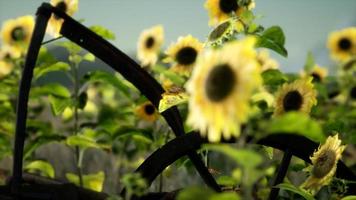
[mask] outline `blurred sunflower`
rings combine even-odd
[[[278,69],[279,67],[279,63],[275,60],[271,58],[268,51],[267,50],[263,50],[259,52],[258,51],[257,58],[258,61],[261,66],[261,70],[264,71],[271,69]]]
[[[308,113],[311,111],[312,106],[317,104],[316,93],[316,89],[315,91],[314,86],[312,83],[312,78],[308,78],[306,79],[300,79],[288,84],[287,82],[281,86],[277,92],[276,97],[276,102],[274,114],[275,116],[280,115],[286,112],[291,111],[297,111],[309,114]]]
[[[247,9],[250,10],[254,8],[255,4],[254,0],[244,1],[246,3],[240,3],[240,1],[236,0],[207,0],[204,5],[204,6],[208,11],[210,20],[209,21],[209,25],[214,26],[226,20],[232,16],[234,15],[239,16],[243,11]]]
[[[5,46],[1,46],[0,51],[0,60],[7,60],[16,59],[20,57],[21,55],[22,54],[18,51],[14,50],[14,48],[10,46],[6,45]]]
[[[346,62],[351,58],[356,56],[356,27],[349,27],[351,28],[346,28],[339,31],[332,32],[329,36],[327,46],[330,50],[331,52],[331,56],[334,60],[342,62]]]
[[[51,5],[64,12],[68,15],[71,16],[78,10],[78,0],[51,0]],[[63,22],[63,19],[60,18],[54,14],[50,18],[47,29],[47,33],[48,33],[54,37],[57,37],[61,34],[59,33]]]
[[[238,22],[233,18],[230,19],[225,21],[221,23],[212,31],[209,33],[207,44],[211,46],[215,46],[220,45],[224,42],[230,40],[230,39],[234,34],[235,29],[236,31],[238,30],[237,27]]]
[[[4,60],[0,60],[0,79],[4,78],[6,76],[11,73],[14,67],[13,64]]]
[[[326,77],[328,73],[328,70],[325,68],[318,66],[320,65],[315,65],[309,74],[309,75],[313,77],[313,81],[318,82],[323,82],[323,81]]]
[[[248,113],[250,108],[249,101],[253,92],[261,83],[261,78],[258,63],[256,59],[256,53],[253,47],[256,41],[255,38],[247,38],[241,41],[236,41],[228,43],[221,49],[207,51],[199,57],[191,77],[186,86],[187,90],[190,95],[189,104],[189,112],[187,121],[189,125],[199,130],[203,136],[207,136],[209,141],[216,142],[220,140],[222,136],[227,140],[233,136],[239,136],[240,132],[240,124],[246,122],[248,117]]]
[[[136,110],[136,114],[142,119],[146,121],[153,122],[157,120],[159,115],[156,108],[155,107],[151,102],[146,102],[138,106]]]
[[[155,26],[150,28],[143,31],[140,36],[137,45],[137,57],[140,61],[143,66],[145,67],[154,65],[157,61],[159,52],[164,39],[164,30],[162,25],[157,25]]]
[[[18,18],[5,21],[2,26],[1,33],[2,40],[4,45],[7,46],[11,47],[11,50],[14,51],[13,54],[18,55],[25,52],[27,50],[27,46],[29,45],[32,34],[34,27],[34,20],[33,16],[28,15],[26,16],[18,17]]]
[[[309,189],[313,191],[318,191],[321,187],[329,184],[336,171],[338,161],[341,157],[345,147],[344,145],[341,145],[341,141],[338,137],[338,133],[334,136],[329,136],[326,141],[322,146],[319,146],[318,150],[313,153],[313,156],[310,157],[312,163],[312,167],[310,171],[311,172],[311,176],[307,178],[307,179],[302,185],[303,188]]]
[[[167,57],[164,61],[165,62],[174,63],[171,70],[180,74],[188,76],[191,72],[196,61],[197,56],[201,52],[203,48],[203,44],[197,39],[190,35],[183,37],[179,37],[177,42],[169,46],[165,53],[166,53]]]

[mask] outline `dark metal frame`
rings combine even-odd
[[[12,190],[14,194],[20,193],[22,178],[23,156],[24,143],[26,136],[26,124],[28,101],[33,72],[46,29],[48,21],[51,15],[54,14],[58,17],[63,19],[63,23],[60,32],[63,36],[87,50],[103,61],[125,77],[129,81],[144,95],[151,101],[154,106],[158,107],[161,95],[165,91],[158,82],[144,70],[132,59],[118,49],[83,25],[73,19],[63,12],[47,3],[44,3],[38,8],[35,27],[29,48],[20,84],[19,95],[17,107],[17,112],[14,155],[13,169]],[[192,151],[187,154],[193,163],[200,175],[209,186],[219,192],[220,188],[206,167],[198,154]],[[173,131],[176,136],[181,136],[185,134],[181,117],[176,107],[173,107],[161,113]]]
[[[47,3],[44,3],[38,8],[35,27],[27,55],[20,85],[17,109],[16,129],[14,149],[13,174],[11,181],[11,195],[16,198],[21,198],[26,197],[38,199],[49,199],[53,198],[45,194],[49,191],[36,192],[28,191],[24,185],[23,168],[23,156],[24,144],[26,137],[26,124],[28,101],[33,72],[45,32],[49,18],[54,14],[64,20],[60,33],[66,38],[77,44],[92,53],[122,75],[130,82],[157,107],[164,91],[160,84],[134,61],[125,54],[105,40],[90,30],[61,11]],[[177,108],[173,107],[161,113],[177,137],[153,153],[144,162],[136,171],[141,173],[149,184],[168,166],[181,157],[187,155],[207,185],[219,193],[222,190],[204,164],[201,158],[196,152],[206,140],[202,138],[196,132],[185,134],[181,117]],[[281,163],[276,173],[272,188],[269,199],[276,199],[279,190],[273,187],[282,182],[286,174],[291,158],[294,155],[310,163],[309,157],[319,145],[302,136],[287,134],[275,134],[259,140],[256,142],[259,144],[279,149],[285,152]],[[352,180],[356,181],[356,176],[340,161],[338,165],[336,176],[343,179]],[[349,194],[356,194],[356,184],[349,184]],[[106,196],[85,191],[81,193],[89,193],[99,199]]]

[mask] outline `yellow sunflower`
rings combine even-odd
[[[4,45],[9,46],[11,47],[14,52],[14,54],[20,54],[26,52],[28,45],[29,45],[32,34],[34,27],[34,20],[33,16],[28,15],[26,16],[18,17],[18,18],[5,21],[2,26],[1,33],[2,40]]]
[[[190,35],[183,37],[179,37],[177,42],[170,45],[166,51],[167,58],[163,60],[165,61],[164,62],[174,63],[175,64],[172,66],[171,70],[180,74],[189,76],[196,62],[196,59],[198,55],[202,50],[203,48],[203,44],[197,39]]]
[[[21,55],[21,53],[14,48],[10,46],[6,45],[4,46],[2,46],[0,50],[0,60],[7,60],[16,59],[20,57]]]
[[[226,44],[223,48],[215,50],[210,50],[199,56],[197,63],[193,70],[192,75],[186,86],[187,90],[190,95],[189,104],[189,112],[187,122],[194,128],[199,130],[203,136],[207,136],[210,142],[216,142],[220,140],[222,136],[227,140],[233,136],[239,136],[240,132],[240,124],[246,122],[250,108],[249,101],[253,92],[261,83],[261,78],[258,63],[256,59],[256,53],[253,47],[256,41],[255,38],[250,37],[240,41],[234,41]]]
[[[279,63],[275,60],[270,57],[268,50],[263,50],[257,53],[257,59],[261,66],[261,70],[264,71],[271,69],[278,69],[279,67]]]
[[[313,81],[318,82],[323,82],[323,81],[326,77],[328,73],[328,70],[326,68],[322,67],[318,66],[320,65],[315,65],[309,74],[309,76],[312,76],[313,77]]]
[[[12,63],[4,61],[5,60],[0,60],[0,79],[4,78],[6,76],[11,73],[14,67]]]
[[[345,145],[341,145],[341,141],[338,137],[338,133],[334,136],[329,136],[326,141],[322,146],[319,146],[318,150],[313,153],[313,156],[310,157],[312,163],[312,167],[310,171],[311,172],[311,176],[307,178],[307,179],[302,185],[302,187],[308,189],[312,191],[318,191],[321,187],[329,184],[336,171],[338,160],[340,159],[345,148]]]
[[[316,92],[312,83],[312,78],[308,77],[310,78],[304,79],[300,79],[288,84],[286,83],[280,87],[276,94],[276,102],[274,114],[275,116],[280,115],[286,112],[291,111],[297,111],[305,113],[310,113],[312,106],[317,105]]]
[[[157,120],[159,115],[156,108],[155,107],[151,102],[145,102],[136,108],[136,114],[142,119],[146,121],[153,122]]]
[[[51,0],[51,5],[66,13],[67,15],[72,16],[78,9],[78,0]],[[53,37],[57,37],[60,36],[60,32],[59,34],[63,21],[64,20],[60,18],[53,14],[50,19],[49,22],[47,29],[47,33],[53,36]]]
[[[235,31],[238,32],[240,31],[242,25],[241,24],[236,18],[231,18],[221,23],[214,28],[209,34],[207,44],[211,46],[216,46],[220,45],[229,40],[233,36]]]
[[[210,20],[209,21],[209,25],[214,26],[219,24],[219,23],[224,21],[234,15],[239,16],[243,11],[247,9],[249,10],[254,8],[255,4],[254,0],[246,1],[248,2],[244,5],[240,5],[242,4],[237,1],[239,0],[207,0],[204,5],[204,6],[208,11]]]
[[[332,32],[329,36],[327,45],[331,52],[331,56],[334,60],[342,62],[346,62],[351,58],[356,56],[356,27],[351,27],[338,31]]]
[[[162,46],[164,38],[164,30],[162,25],[157,25],[155,26],[150,28],[143,31],[140,36],[137,45],[137,57],[143,66],[145,67],[154,65],[157,61],[161,46]]]

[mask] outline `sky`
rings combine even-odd
[[[100,0],[81,0],[79,3],[79,10],[74,16],[75,19],[84,19],[84,24],[88,26],[93,25],[101,25],[113,31],[116,35],[116,40],[112,42],[116,47],[133,56],[136,49],[136,42],[142,30],[157,24],[162,24],[165,29],[165,48],[180,36],[184,36],[190,34],[204,41],[212,28],[208,26],[208,15],[203,5],[205,0]],[[356,0],[256,0],[256,6],[254,13],[264,16],[259,21],[263,26],[268,27],[274,25],[279,25],[284,30],[286,38],[286,48],[289,54],[288,59],[273,53],[272,57],[279,61],[282,70],[288,72],[298,72],[302,68],[307,52],[310,51],[315,55],[317,63],[324,66],[332,64],[328,56],[328,51],[325,44],[329,33],[336,30],[350,26],[356,26]],[[28,14],[34,14],[37,7],[44,1],[40,0],[0,0],[0,23],[7,19]]]

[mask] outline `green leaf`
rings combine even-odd
[[[60,42],[54,43],[58,46],[66,48],[70,54],[77,54],[81,51],[81,47],[78,45],[70,41],[62,41],[64,42]]]
[[[240,200],[240,198],[236,192],[224,192],[222,193],[214,194],[208,199],[211,200]]]
[[[83,175],[83,185],[84,187],[95,191],[100,192],[102,191],[103,185],[105,179],[105,175],[103,171],[99,171],[98,173],[94,174]],[[66,176],[67,179],[71,182],[79,186],[79,177],[75,174],[71,173],[67,173]]]
[[[30,163],[25,166],[25,169],[31,172],[35,171],[39,171],[43,173],[46,176],[50,178],[54,178],[55,176],[55,171],[51,164],[45,161],[39,160],[37,160]]]
[[[24,149],[24,159],[27,159],[32,153],[34,151],[44,144],[47,144],[53,142],[61,142],[65,140],[66,138],[65,136],[57,135],[40,135],[33,140],[29,140],[26,144],[26,145]]]
[[[37,60],[36,64],[36,68],[43,65],[47,65],[52,64],[57,62],[56,58],[50,53],[48,51],[46,47],[42,46],[41,46],[39,54]]]
[[[205,144],[207,145],[203,145],[203,147],[209,150],[221,152],[230,157],[238,164],[245,168],[253,168],[257,166],[262,163],[262,157],[257,153],[251,150],[245,149],[236,149],[228,145],[224,144]]]
[[[300,195],[306,199],[307,200],[315,200],[315,198],[310,194],[306,191],[302,189],[298,188],[293,185],[289,183],[282,183],[280,184],[274,187],[276,187],[282,189],[287,190]]]
[[[255,18],[255,17],[252,11],[246,9],[246,10],[243,11],[240,16],[241,20],[246,24],[251,24]]]
[[[112,40],[116,39],[115,38],[115,34],[111,31],[107,29],[102,26],[98,25],[93,26],[89,27],[90,29],[91,30],[97,34],[105,39]]]
[[[68,71],[70,68],[69,64],[64,62],[57,62],[49,65],[45,65],[37,67],[34,70],[34,78],[35,80],[49,73],[49,72],[62,71]]]
[[[42,86],[36,87],[31,90],[31,97],[35,97],[47,95],[50,95],[61,98],[69,98],[71,97],[71,93],[70,92],[67,88],[62,85],[58,83],[47,83],[47,84]]]
[[[85,60],[90,62],[94,62],[95,61],[95,57],[92,53],[88,53],[84,55],[83,58]]]
[[[304,63],[304,68],[305,72],[309,73],[309,71],[310,73],[315,64],[314,56],[313,55],[311,52],[308,52],[305,64]]]
[[[287,57],[288,54],[287,51],[284,46],[285,42],[285,37],[282,29],[278,26],[272,26],[264,31],[259,37],[257,42],[256,47],[263,47],[268,48],[275,51],[276,52],[285,57]]]
[[[63,112],[66,108],[73,105],[72,99],[68,98],[62,98],[56,97],[52,95],[49,96],[49,100],[51,107],[52,113],[56,116],[57,116]]]
[[[69,61],[71,62],[79,65],[79,63],[81,63],[83,59],[81,55],[75,54],[70,54],[68,58]]]
[[[286,133],[299,134],[304,136],[316,142],[321,142],[325,140],[325,137],[323,133],[321,125],[316,121],[312,119],[307,115],[302,113],[296,112],[289,112],[285,114],[272,119],[272,121],[266,123],[267,125],[266,129],[265,130],[269,133],[273,134],[274,133]]]
[[[204,187],[200,187],[192,186],[194,187],[189,187],[183,190],[178,193],[177,200],[190,200],[205,199],[209,199],[215,192],[213,191],[209,188]]]
[[[220,176],[217,178],[217,182],[219,185],[228,186],[236,186],[238,183],[238,181],[234,178],[230,176]]]
[[[170,70],[169,71],[167,67],[160,65],[156,65],[152,67],[152,69],[153,71],[158,74],[162,74],[162,75],[170,80],[177,85],[181,85],[185,83],[186,81],[185,79],[178,74]]]
[[[105,149],[109,149],[110,147],[109,145],[101,144],[97,143],[95,139],[92,137],[85,135],[73,135],[68,137],[67,136],[66,143],[67,145],[72,146],[78,146],[78,147],[83,149],[86,148],[96,148],[101,149],[99,148]]]
[[[271,69],[267,70],[262,73],[262,77],[263,79],[264,85],[268,85],[273,86],[282,84],[288,81],[288,77],[285,75],[280,71],[276,69]]]
[[[144,137],[147,139],[145,140],[153,141],[152,129],[141,129],[133,127],[124,127],[119,129],[113,134],[112,138],[113,140],[130,137],[131,136],[140,135],[138,136]]]
[[[108,83],[112,85],[117,88],[127,96],[129,96],[130,92],[128,86],[127,86],[117,77],[112,73],[107,72],[103,71],[93,71],[88,73],[83,77],[82,82],[83,83],[93,83],[97,82]]]
[[[166,93],[162,94],[162,98],[159,103],[159,109],[158,109],[160,113],[161,113],[170,108],[171,107],[188,102],[189,98],[189,95],[186,93],[182,91],[183,92],[173,93]]]
[[[350,196],[347,196],[342,198],[341,200],[356,200],[356,196],[354,195]]]

